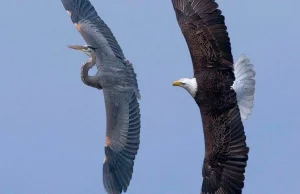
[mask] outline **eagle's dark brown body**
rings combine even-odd
[[[205,142],[205,155],[202,173],[203,175],[202,194],[236,194],[241,193],[244,186],[244,174],[247,163],[249,149],[245,143],[246,138],[243,125],[241,119],[235,91],[231,87],[235,79],[233,69],[233,60],[231,52],[231,47],[223,16],[222,16],[217,4],[214,0],[172,0],[177,19],[180,27],[188,45],[193,63],[194,73],[198,87],[195,100],[200,109],[202,119]]]

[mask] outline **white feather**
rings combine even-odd
[[[238,60],[234,65],[234,68],[235,80],[232,86],[232,87],[235,91],[237,96],[237,100],[240,111],[241,117],[245,121],[251,113],[254,104],[255,82],[254,78],[255,76],[255,72],[253,66],[250,62],[250,61],[245,55],[241,55]]]
[[[184,85],[180,86],[186,89],[191,95],[193,97],[195,97],[197,92],[198,87],[197,83],[196,78],[181,78],[179,81],[185,84]]]

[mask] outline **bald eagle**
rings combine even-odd
[[[173,82],[173,86],[179,86],[187,90],[195,100],[200,110],[203,126],[205,145],[205,155],[202,170],[203,181],[201,191],[202,194],[237,194],[241,193],[244,186],[244,174],[247,164],[249,149],[246,143],[246,138],[242,121],[246,119],[251,112],[253,107],[255,84],[255,72],[252,65],[247,57],[242,54],[234,64],[232,55],[230,40],[225,23],[225,19],[215,0],[172,0],[173,7],[175,11],[178,23],[187,43],[193,64],[194,78],[183,78],[177,81]]]

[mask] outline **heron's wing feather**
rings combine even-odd
[[[116,39],[110,29],[98,15],[94,8],[91,4],[89,0],[61,0],[64,6],[71,18],[78,31],[80,32],[87,44],[100,50],[108,54],[112,54],[116,57],[121,60],[125,59],[123,52]]]
[[[127,61],[124,61],[126,67],[129,75],[130,77],[130,81],[133,85],[135,89],[136,96],[139,100],[141,98],[140,91],[138,87],[137,79],[136,77],[136,73],[134,71],[133,65],[130,61],[126,60]]]
[[[117,193],[122,191],[120,190],[126,191],[132,177],[134,162],[135,157],[139,148],[140,138],[140,113],[139,104],[135,93],[132,89],[130,92],[119,93],[117,94],[112,91],[108,91],[104,90],[105,101],[106,103],[107,125],[105,152],[106,157],[103,166],[103,178],[105,189],[110,193]]]
[[[225,24],[224,17],[221,12],[218,8],[218,4],[213,0],[172,0],[173,5],[179,25],[187,43],[191,56],[193,63],[194,73],[200,73],[202,68],[209,67],[215,67],[232,68],[233,60],[231,52],[231,46],[229,37],[227,32],[227,28]]]

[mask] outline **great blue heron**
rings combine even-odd
[[[179,25],[187,43],[191,56],[193,64],[194,74],[194,78],[183,78],[173,83],[174,86],[179,86],[184,88],[192,95],[200,109],[202,119],[205,142],[205,156],[202,170],[203,180],[201,194],[241,194],[244,186],[244,174],[247,163],[249,148],[246,144],[246,138],[243,125],[242,120],[247,118],[252,109],[253,105],[255,85],[253,65],[243,54],[233,66],[230,40],[226,29],[225,20],[215,0],[172,0],[173,5]]]
[[[82,66],[81,75],[82,80],[86,85],[103,90],[105,101],[107,121],[106,137],[105,142],[105,157],[103,167],[103,183],[106,191],[110,194],[119,194],[123,191],[126,192],[132,178],[133,169],[135,157],[138,151],[140,142],[140,112],[138,100],[140,97],[136,76],[132,65],[129,61],[125,59],[123,52],[109,28],[98,15],[94,8],[88,0],[62,0],[63,5],[70,16],[73,23],[88,45],[86,46],[69,46],[70,48],[81,51],[88,55],[91,58]],[[87,71],[95,65],[97,66],[97,73],[93,76],[89,76]]]

